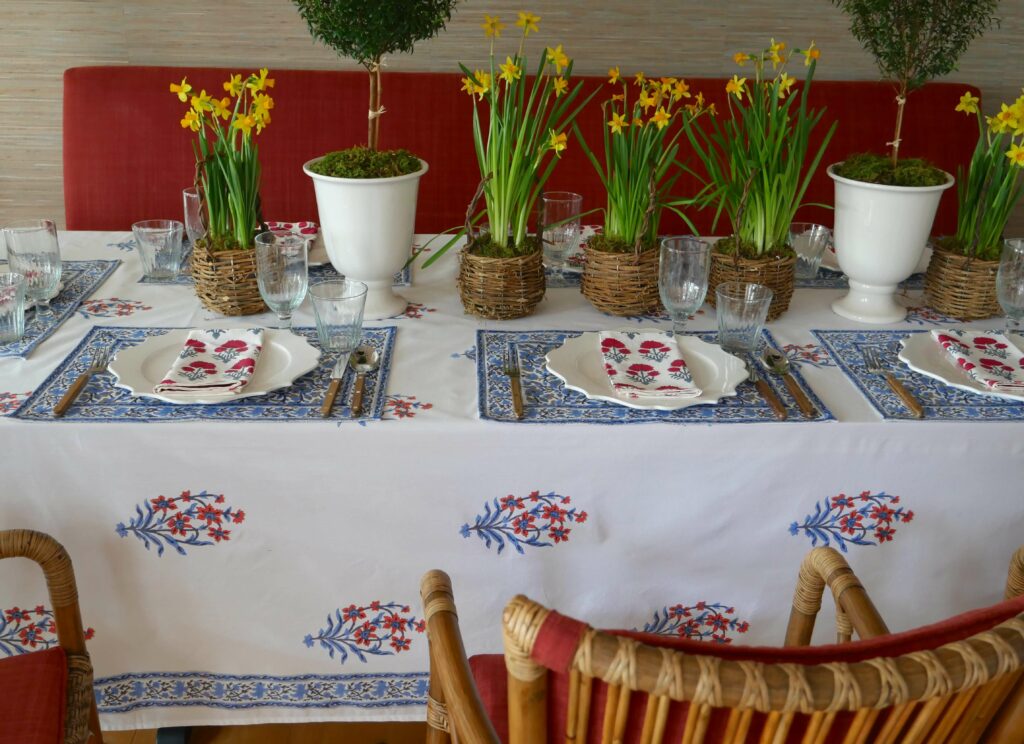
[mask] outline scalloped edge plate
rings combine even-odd
[[[932,337],[930,332],[926,331],[908,336],[900,341],[901,348],[897,357],[911,370],[944,383],[953,388],[978,395],[1016,402],[1024,402],[1024,397],[995,392],[973,379],[963,370],[952,363],[948,355]],[[1024,338],[1016,334],[1009,334],[1020,347],[1024,348]]]

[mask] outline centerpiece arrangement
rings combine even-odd
[[[991,317],[1000,313],[996,290],[996,280],[1006,223],[1024,191],[1024,94],[1011,104],[1003,103],[999,112],[983,122],[978,98],[967,91],[961,97],[956,110],[976,117],[979,131],[977,144],[967,171],[960,169],[957,175],[958,221],[956,235],[938,239],[925,277],[925,286],[930,306],[946,315],[967,320]]]
[[[663,209],[671,209],[695,229],[679,207],[694,203],[696,199],[672,199],[669,195],[676,182],[685,171],[676,158],[683,129],[679,121],[686,118],[688,124],[715,107],[706,105],[702,94],[693,95],[684,79],[670,78],[647,79],[642,72],[635,75],[636,99],[630,101],[630,87],[615,66],[609,70],[609,82],[617,91],[601,107],[605,125],[603,139],[603,163],[588,147],[576,123],[573,127],[581,146],[600,177],[607,195],[602,232],[589,239],[584,246],[586,261],[581,283],[581,291],[597,309],[616,315],[639,315],[656,311],[659,306],[658,268],[658,230]]]
[[[812,133],[822,120],[825,110],[808,109],[808,97],[820,52],[813,42],[806,50],[793,50],[804,58],[807,74],[802,86],[785,70],[793,55],[786,53],[786,43],[772,40],[770,46],[753,53],[738,52],[733,58],[739,66],[753,65],[753,81],[735,74],[726,86],[730,117],[711,117],[709,131],[687,119],[685,128],[691,145],[704,166],[711,189],[702,199],[703,204],[716,207],[715,224],[724,212],[732,225],[732,234],[714,245],[707,301],[714,305],[717,285],[728,281],[751,282],[769,287],[774,294],[767,319],[777,319],[788,308],[794,285],[795,252],[788,244],[789,228],[837,125],[833,122],[814,152],[809,145]]]
[[[180,123],[182,127],[196,133],[194,148],[196,163],[195,185],[200,194],[207,233],[193,245],[191,264],[196,293],[204,307],[226,315],[247,315],[265,311],[265,306],[258,290],[254,238],[263,221],[259,192],[261,171],[256,137],[269,125],[274,102],[268,92],[276,83],[265,68],[243,79],[240,73],[233,75],[222,85],[227,96],[217,99],[202,89],[197,93],[187,79],[170,85],[170,91],[189,106]]]
[[[897,3],[886,0],[832,0],[851,17],[851,32],[875,58],[882,75],[894,83],[897,107],[894,134],[888,156],[861,153],[829,167],[828,172],[835,183],[835,246],[838,265],[849,276],[850,292],[831,306],[841,316],[868,323],[886,323],[902,321],[907,311],[894,300],[897,285],[912,274],[924,252],[942,193],[954,184],[953,176],[920,159],[899,159],[903,118],[908,95],[931,79],[950,73],[972,40],[997,21],[993,15],[999,0],[909,0]]]
[[[370,4],[361,0],[293,0],[315,38],[366,68],[369,78],[369,99],[367,144],[331,153],[303,164],[303,170],[313,179],[325,247],[334,267],[348,277],[365,283],[368,289],[364,313],[365,319],[380,319],[404,313],[407,301],[393,292],[393,277],[409,259],[412,247],[419,180],[428,171],[428,164],[406,150],[379,151],[380,120],[386,111],[382,103],[381,72],[385,55],[397,52],[412,53],[415,42],[435,36],[447,24],[457,0],[379,0]]]

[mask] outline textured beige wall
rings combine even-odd
[[[153,64],[288,68],[340,68],[352,65],[312,41],[290,0],[147,0],[120,3],[111,0],[0,0],[0,221],[43,214],[63,220],[61,157],[61,75],[67,67],[95,64]],[[775,2],[767,0],[673,0],[658,2],[651,0],[533,0],[527,3],[466,1],[440,37],[420,44],[415,55],[390,58],[391,69],[456,71],[456,61],[481,62],[486,52],[479,26],[484,12],[499,15],[511,25],[519,9],[529,9],[541,16],[541,40],[564,43],[579,72],[603,74],[611,63],[656,74],[707,76],[732,74],[731,52],[759,47],[770,35],[798,46],[814,39],[823,50],[819,78],[874,79],[877,75],[872,61],[849,34],[845,17],[826,0]],[[951,78],[981,86],[988,106],[1019,94],[1024,77],[1020,62],[1020,39],[1024,37],[1024,0],[1002,0],[1002,26],[975,43]],[[1017,209],[1010,233],[1024,235],[1024,209]],[[97,105],[102,105],[102,91],[97,91]]]

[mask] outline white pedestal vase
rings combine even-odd
[[[851,180],[836,175],[833,164],[827,171],[835,184],[835,217],[834,238],[836,258],[840,268],[848,277],[850,289],[847,295],[832,303],[832,309],[839,315],[859,322],[881,324],[900,322],[906,317],[906,309],[894,300],[898,285],[914,272],[926,247],[942,192],[954,185],[954,178],[948,174],[946,183],[928,187],[907,187],[883,185]]]
[[[378,320],[404,313],[407,301],[393,290],[394,275],[401,270],[411,255],[419,181],[428,169],[428,164],[421,160],[421,169],[414,173],[396,177],[369,179],[340,178],[322,175],[311,171],[310,167],[318,158],[304,164],[303,169],[314,181],[320,225],[326,250],[333,266],[347,278],[364,282],[368,289],[363,319]]]

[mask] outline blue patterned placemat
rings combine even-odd
[[[545,272],[546,288],[550,289],[559,288],[579,288],[581,283],[582,272],[576,271],[567,271],[563,272],[561,279],[557,279],[555,273],[549,268],[545,266]]]
[[[331,279],[337,279],[340,275],[332,265],[328,263],[309,267],[308,271],[310,282]],[[189,286],[193,285],[193,279],[186,269],[175,277],[166,279],[151,279],[144,277],[138,283],[161,285],[178,285]],[[400,287],[411,286],[411,267],[407,266],[394,275],[393,286]]]
[[[523,422],[550,423],[625,424],[652,422],[677,423],[753,423],[777,421],[771,408],[759,395],[753,385],[746,382],[739,384],[736,397],[722,398],[718,404],[694,406],[673,411],[640,410],[601,401],[587,399],[583,394],[566,388],[561,380],[546,370],[545,357],[548,351],[561,345],[566,338],[582,335],[580,331],[545,330],[524,332],[477,330],[477,349],[478,405],[481,418],[502,421],[517,422],[512,407],[509,379],[503,369],[503,356],[508,343],[518,346],[521,363],[521,377],[525,406]],[[790,421],[805,421],[781,379],[762,371],[762,375],[787,407]],[[796,369],[793,376],[822,413],[819,421],[830,420],[834,417],[808,386]],[[717,332],[694,333],[699,338],[714,344]],[[764,339],[774,345],[774,340],[768,331],[764,331]]]
[[[38,313],[33,311],[25,317],[25,335],[18,341],[0,345],[0,357],[27,357],[41,343],[56,331],[59,326],[76,311],[82,301],[91,295],[116,269],[121,262],[116,260],[105,260],[63,261],[61,280],[63,287],[55,298],[51,300],[52,313],[46,318],[40,318]],[[6,270],[6,263],[2,264],[2,270]]]
[[[848,289],[848,280],[845,274],[821,267],[816,277],[809,279],[796,278],[795,283],[795,288],[802,288]],[[913,275],[899,285],[901,290],[908,289],[916,290],[923,289],[924,283],[924,273],[918,273]]]
[[[212,405],[176,405],[149,398],[132,396],[127,390],[115,387],[113,374],[106,373],[94,376],[64,417],[54,418],[52,408],[78,376],[87,369],[96,351],[111,345],[116,349],[139,343],[149,337],[175,329],[166,328],[94,327],[52,374],[26,400],[12,417],[29,420],[91,422],[151,422],[204,420],[233,421],[321,421],[320,410],[329,381],[334,357],[325,355],[316,369],[297,379],[293,385],[266,394]],[[330,421],[363,421],[381,418],[384,406],[396,331],[395,325],[362,330],[362,343],[371,344],[379,351],[381,360],[379,370],[366,376],[364,416],[360,419],[351,419],[350,406],[354,377],[352,370],[347,368]],[[304,337],[313,345],[319,347],[314,328],[294,328],[293,332]]]
[[[926,330],[812,330],[813,334],[819,339],[842,370],[854,383],[880,414],[887,419],[914,419],[899,397],[893,392],[882,375],[871,374],[867,371],[861,350],[869,346],[878,349],[884,362],[888,363],[895,377],[900,380],[923,406],[926,420],[953,421],[1011,421],[1024,420],[1024,404],[967,392],[949,386],[937,380],[910,370],[897,358],[901,340],[912,334],[930,332]]]

